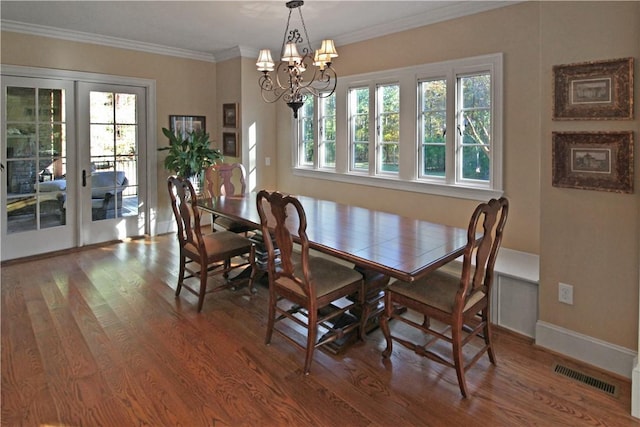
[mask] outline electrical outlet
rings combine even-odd
[[[566,304],[573,305],[573,286],[568,284],[563,283],[558,283],[558,301]]]
[[[271,161],[270,157],[265,157],[265,164],[266,166],[270,166],[271,165]]]

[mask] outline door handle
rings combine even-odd
[[[83,169],[82,172],[82,186],[85,187],[86,187],[87,179],[87,175],[86,170]]]

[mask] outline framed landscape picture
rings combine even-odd
[[[612,60],[600,61],[563,65],[557,65],[553,67],[554,90],[553,97],[553,120],[596,120],[633,119],[633,76],[634,62],[632,57]]]
[[[633,193],[633,169],[634,135],[630,130],[620,132],[553,132],[552,175],[552,185],[558,187],[585,189],[624,193]]]
[[[230,103],[226,104],[223,104],[223,127],[230,128],[237,128],[238,124],[238,105],[235,103]]]
[[[237,132],[223,132],[222,144],[223,146],[223,156],[239,157],[240,154],[239,149],[239,145],[237,139]]]
[[[169,115],[170,126],[170,130],[174,133],[179,132],[183,137],[186,137],[186,134],[193,131],[201,131],[206,132],[206,116],[189,116]]]

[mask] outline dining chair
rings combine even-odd
[[[269,345],[274,331],[305,352],[304,375],[309,373],[314,351],[318,347],[326,345],[352,334],[363,340],[362,325],[367,319],[367,307],[359,320],[347,313],[351,309],[357,306],[363,306],[365,294],[363,276],[355,270],[328,258],[311,256],[307,234],[307,221],[303,207],[296,197],[278,192],[270,193],[263,189],[257,195],[257,204],[263,236],[273,235],[280,253],[278,266],[272,239],[264,239],[268,254],[269,300],[268,319],[265,343]],[[302,344],[300,339],[294,338],[297,334],[295,324],[306,329],[306,343]],[[299,254],[294,251],[294,235],[298,235],[299,247]],[[351,295],[357,295],[356,302],[345,298]],[[289,327],[277,322],[289,320]],[[317,339],[319,330],[326,332]]]
[[[241,163],[216,163],[205,169],[205,186],[204,191],[205,197],[230,196],[243,196],[246,192],[246,171],[244,167]],[[225,229],[237,233],[244,233],[246,236],[248,232],[253,230],[253,227],[244,224],[230,219],[212,214],[212,230],[215,231],[215,224],[219,225]]]
[[[202,310],[205,294],[237,286],[239,284],[229,279],[229,273],[233,270],[252,265],[255,258],[254,247],[251,241],[245,237],[229,231],[223,231],[207,234],[202,233],[200,222],[200,213],[197,203],[197,195],[190,181],[182,177],[170,176],[168,180],[168,188],[172,208],[177,224],[178,231],[177,236],[180,248],[180,267],[178,281],[175,295],[178,297],[183,287],[198,297],[198,313]],[[211,289],[207,290],[208,277],[222,275],[224,283],[219,283]],[[199,278],[199,287],[184,282],[191,278]],[[253,274],[248,279],[250,289],[253,293]]]
[[[395,281],[385,289],[385,310],[379,322],[386,340],[386,348],[382,354],[385,359],[390,357],[394,340],[421,356],[455,369],[461,394],[465,397],[469,395],[464,373],[475,364],[484,353],[488,353],[490,362],[495,365],[495,355],[491,339],[490,306],[490,295],[496,258],[500,246],[509,208],[508,200],[502,197],[477,206],[470,220],[460,276],[448,274],[438,270],[414,282]],[[389,323],[392,318],[428,334],[428,342],[418,344],[416,337],[411,340],[398,334],[396,324],[392,333]],[[449,351],[435,351],[435,345],[440,339],[448,343]],[[422,315],[422,323],[411,317],[412,313]],[[479,349],[475,344],[479,337],[481,344]],[[463,356],[463,346],[466,350]]]

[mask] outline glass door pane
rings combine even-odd
[[[101,221],[107,219],[138,215],[138,200],[137,167],[138,160],[137,147],[138,126],[136,105],[137,95],[124,93],[92,91],[90,95],[90,142],[92,221]]]
[[[6,87],[6,154],[7,178],[6,182],[7,212],[7,233],[10,234],[66,225],[65,195],[66,189],[66,172],[67,158],[66,147],[65,92],[60,89],[54,89],[23,87]]]

